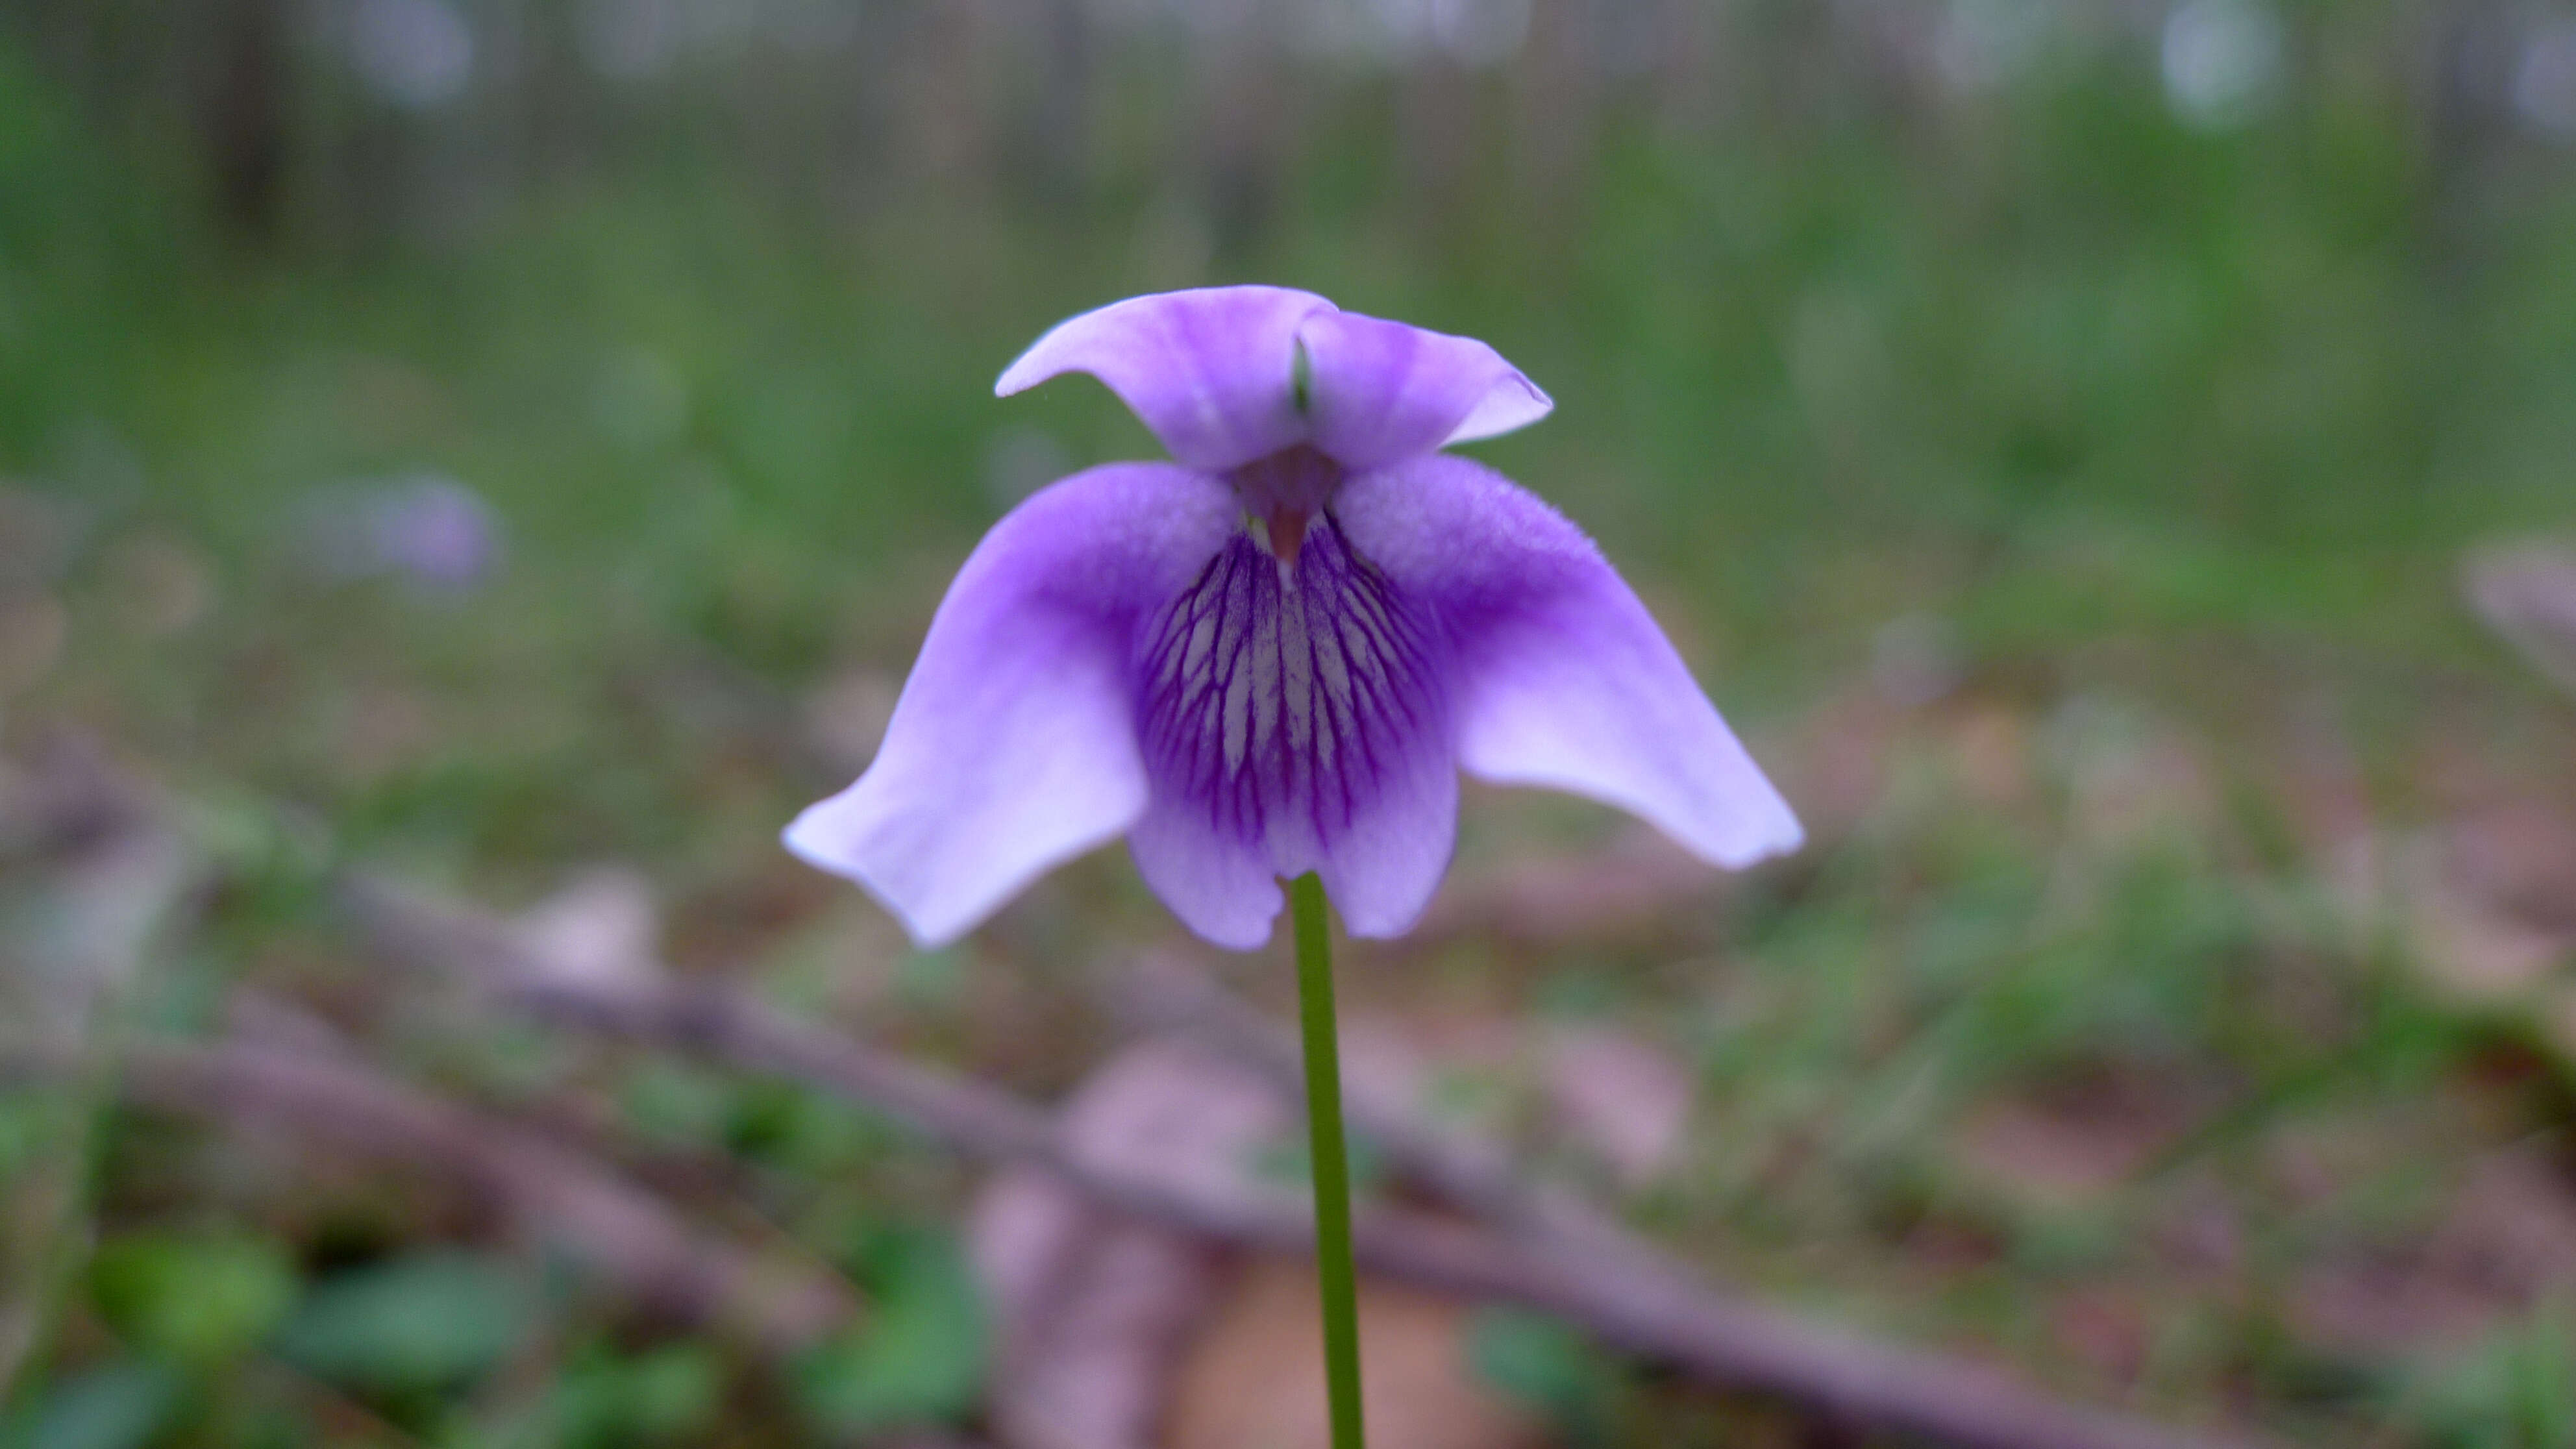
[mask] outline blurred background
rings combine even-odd
[[[947,576],[1003,510],[1063,471],[1158,449],[1103,389],[1077,380],[997,403],[996,372],[1059,317],[1142,290],[1260,279],[1494,344],[1557,398],[1545,424],[1476,449],[1599,537],[1810,823],[1802,856],[1721,882],[1580,803],[1473,791],[1456,870],[1421,934],[1343,958],[1354,1073],[1385,1101],[1579,1189],[1732,1292],[1850,1332],[1981,1363],[2055,1395],[2200,1431],[2350,1445],[2576,1445],[2576,628],[2576,327],[2576,7],[2508,0],[9,0],[0,26],[0,1442],[16,1447],[974,1443],[1066,1449],[1321,1444],[1302,1266],[1109,1212],[812,1082],[520,1011],[435,963],[498,952],[565,991],[687,983],[1067,1113],[1102,1138],[1173,1143],[1293,1183],[1295,1119],[1225,1051],[1177,1041],[1139,962],[1287,1010],[1285,959],[1194,948],[1110,850],[1056,873],[966,944],[921,955],[856,891],[791,862],[777,829],[864,766]],[[1577,1324],[1374,1279],[1365,1329],[1380,1445],[1842,1445],[1894,1440],[1600,1343]],[[1380,1199],[1413,1202],[1399,1161],[1368,1172]],[[419,909],[469,941],[420,947]]]

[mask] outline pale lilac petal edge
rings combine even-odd
[[[1525,376],[1515,371],[1489,388],[1469,413],[1442,442],[1443,447],[1495,437],[1518,430],[1546,417],[1554,409],[1553,399]]]
[[[1460,765],[1469,773],[1493,782],[1548,787],[1598,800],[1638,815],[1711,863],[1735,869],[1798,847],[1804,837],[1793,812],[1719,715],[1645,607],[1581,532],[1542,501],[1479,464],[1437,455],[1350,480],[1337,505],[1354,541],[1398,583],[1432,601],[1449,622],[1457,651],[1453,693]]]
[[[1393,774],[1373,808],[1325,849],[1316,871],[1347,931],[1355,937],[1378,939],[1401,937],[1416,924],[1434,896],[1454,854],[1459,794],[1457,763],[1451,751],[1431,743]]]
[[[1194,468],[1219,472],[1304,440],[1307,425],[1297,409],[1293,386],[1297,329],[1309,316],[1333,310],[1330,301],[1311,293],[1265,285],[1184,290],[1131,298],[1077,315],[1050,329],[999,376],[996,396],[1010,395],[1069,371],[1089,372],[1111,388],[1159,438],[1175,460]]]
[[[1194,802],[1182,797],[1151,800],[1129,835],[1130,855],[1150,891],[1190,930],[1212,944],[1234,951],[1254,951],[1267,943],[1285,898],[1267,854],[1253,841],[1231,840],[1207,827]]]
[[[1546,394],[1486,342],[1358,314],[1335,311],[1312,314],[1299,326],[1298,339],[1310,362],[1310,421],[1316,446],[1354,471],[1385,467],[1457,442],[1492,436],[1536,421],[1553,407]]]
[[[963,935],[1045,870],[1126,832],[1146,809],[1147,785],[1135,738],[1128,656],[1136,614],[1189,578],[1236,525],[1234,500],[1222,483],[1166,464],[1119,464],[1078,474],[1036,494],[994,527],[962,568],[936,615],[874,762],[853,786],[803,811],[785,832],[785,843],[800,859],[856,881],[895,914],[917,943],[936,947]]]

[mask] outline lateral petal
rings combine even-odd
[[[1333,304],[1311,293],[1262,285],[1182,290],[1127,299],[1073,317],[1047,332],[1000,376],[995,393],[1006,397],[1067,371],[1090,372],[1115,392],[1184,466],[1214,472],[1237,466],[1303,440],[1308,432],[1294,395],[1295,347],[1299,324]]]
[[[1484,342],[1348,312],[1326,311],[1305,317],[1297,335],[1307,354],[1310,374],[1310,418],[1316,447],[1354,471],[1381,467],[1458,442],[1504,433],[1542,418],[1554,405],[1531,381]]]
[[[940,605],[875,759],[855,785],[801,813],[784,835],[795,855],[867,887],[925,947],[963,935],[1040,873],[1127,830],[1146,808],[1147,782],[1136,739],[1130,651],[1140,616],[1189,582],[1238,527],[1236,502],[1223,483],[1169,464],[1113,464],[1078,473],[1037,493],[1000,521],[971,554]]]
[[[1348,481],[1336,509],[1355,546],[1410,594],[1430,602],[1448,628],[1456,660],[1453,684],[1460,764],[1487,781],[1555,788],[1603,801],[1643,818],[1704,859],[1732,869],[1796,847],[1804,837],[1793,813],[1725,724],[1643,605],[1584,534],[1541,500],[1488,469],[1465,459],[1432,455]]]

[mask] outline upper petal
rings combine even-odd
[[[1803,835],[1791,810],[1736,740],[1642,604],[1579,530],[1539,499],[1472,461],[1436,455],[1349,480],[1336,507],[1354,543],[1405,589],[1434,603],[1451,632],[1456,656],[1454,705],[1461,765],[1491,781],[1553,787],[1604,801],[1636,814],[1710,862],[1734,868],[1798,846]]]
[[[1299,324],[1332,304],[1313,293],[1263,286],[1238,286],[1177,291],[1128,299],[1071,318],[1046,333],[999,377],[996,394],[1008,396],[1066,371],[1089,371],[1117,393],[1160,439],[1175,460],[1193,468],[1219,472],[1304,440],[1307,430],[1294,396],[1295,347]]]
[[[1381,467],[1455,443],[1504,433],[1540,419],[1554,406],[1546,394],[1484,342],[1352,313],[1329,311],[1306,316],[1296,336],[1307,352],[1310,374],[1310,416],[1315,446],[1353,470]]]
[[[804,811],[785,833],[793,853],[866,886],[924,946],[953,941],[1053,864],[1125,832],[1145,808],[1147,783],[1135,729],[1130,650],[1140,616],[1191,580],[1237,527],[1237,504],[1223,483],[1168,464],[1116,464],[1073,475],[1031,497],[996,525],[967,560],[939,608],[875,759],[854,786]]]

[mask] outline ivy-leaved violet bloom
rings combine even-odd
[[[1123,834],[1146,884],[1195,933],[1228,949],[1262,946],[1283,903],[1279,880],[1315,871],[1352,934],[1400,935],[1424,910],[1453,852],[1459,776],[1569,791],[1631,811],[1710,863],[1736,868],[1800,843],[1795,817],[1725,725],[1645,608],[1585,535],[1541,500],[1482,465],[1438,450],[1522,427],[1551,410],[1550,399],[1485,343],[1346,312],[1304,291],[1242,285],[1136,297],[1067,320],[1004,371],[995,391],[1006,396],[1068,371],[1091,372],[1159,437],[1173,461],[1102,464],[1050,484],[1001,519],[967,560],[936,614],[874,761],[854,786],[807,809],[785,833],[796,855],[866,886],[926,946],[957,939],[1048,868]]]

